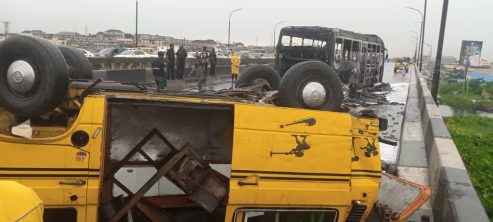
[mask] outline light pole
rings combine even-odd
[[[423,43],[428,46],[430,48],[429,55],[429,62],[427,64],[427,68],[428,70],[430,66],[432,61],[432,51],[433,45],[426,42]]]
[[[439,39],[437,49],[436,58],[433,76],[432,81],[432,87],[431,94],[436,103],[438,102],[437,99],[438,88],[440,76],[440,70],[442,55],[443,43],[445,31],[446,22],[447,18],[448,6],[448,0],[443,0],[443,4],[441,22],[439,35]]]
[[[273,38],[273,49],[275,54],[276,48],[276,37],[275,39],[276,35],[276,30],[277,26],[285,22],[283,21],[279,21],[281,22],[276,23],[274,27]]]
[[[415,38],[414,36],[410,36],[415,39],[416,39],[416,44],[415,48],[414,61],[416,64],[417,60],[416,61],[417,56],[418,44],[419,43],[418,38],[418,33],[414,31],[410,31],[416,34]]]
[[[138,0],[136,0],[136,18],[135,23],[136,21],[135,26],[136,24],[135,31],[135,46],[137,49],[138,45]]]
[[[410,7],[405,7],[408,9],[410,9],[419,12],[421,16],[422,20],[421,24],[420,39],[420,46],[419,67],[420,73],[422,69],[422,54],[423,44],[424,26],[424,16],[422,12],[418,9]]]
[[[231,17],[234,12],[242,10],[242,8],[237,9],[233,10],[232,10],[229,15],[228,24],[228,43],[227,47],[229,51],[230,49],[230,37],[231,21]]]

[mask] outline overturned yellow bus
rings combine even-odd
[[[308,99],[290,107],[277,106],[275,102],[265,102],[265,93],[254,92],[254,96],[244,96],[249,92],[238,90],[235,94],[223,92],[211,94],[183,92],[154,93],[133,86],[88,79],[87,62],[74,51],[64,52],[44,40],[33,37],[15,36],[0,43],[0,151],[0,179],[16,181],[33,189],[44,202],[44,221],[232,221],[236,222],[271,221],[364,221],[369,214],[378,194],[381,175],[381,165],[378,140],[379,120],[373,117],[356,117],[346,113],[320,110],[316,107],[328,107],[329,97],[341,92],[326,88],[325,82],[339,77],[327,73],[303,83],[283,79],[280,83],[286,82],[300,88],[300,94],[286,99]],[[306,66],[312,70],[326,65],[311,61],[297,66]],[[306,108],[303,103],[319,105]]]

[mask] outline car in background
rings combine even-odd
[[[125,48],[106,48],[101,50],[95,54],[95,57],[112,57],[121,53],[126,50],[128,50]]]
[[[142,58],[151,57],[153,56],[141,50],[126,50],[119,54],[114,56],[115,57],[133,58]]]
[[[79,50],[83,53],[85,57],[94,57],[94,54],[91,52],[87,50],[80,48],[76,48]]]

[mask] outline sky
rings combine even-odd
[[[413,56],[415,46],[414,31],[419,32],[421,19],[419,13],[405,8],[406,6],[417,8],[423,11],[424,0],[247,0],[243,1],[231,0],[227,1],[223,0],[139,0],[139,33],[167,35],[176,38],[199,39],[214,39],[227,43],[228,17],[231,10],[242,8],[242,10],[234,13],[231,19],[231,42],[241,42],[251,45],[271,45],[276,22],[285,21],[278,27],[289,26],[313,25],[345,29],[361,33],[376,34],[383,39],[391,57]],[[11,21],[11,32],[20,32],[26,30],[39,29],[49,33],[55,33],[61,31],[75,31],[84,34],[86,25],[89,34],[113,28],[130,33],[135,33],[135,0],[0,0],[0,21]],[[474,40],[483,41],[483,50],[482,57],[493,63],[493,0],[450,0],[446,28],[443,55],[458,57],[462,40]],[[443,0],[428,0],[425,41],[432,45],[432,52],[435,57],[438,38]],[[423,52],[428,56],[431,49],[425,45]]]

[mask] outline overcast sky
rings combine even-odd
[[[212,39],[227,42],[228,15],[231,10],[238,8],[244,8],[232,16],[231,41],[238,41],[253,45],[271,45],[274,25],[280,21],[286,21],[280,26],[297,25],[315,25],[340,28],[363,33],[373,33],[382,37],[391,56],[412,56],[414,49],[414,43],[411,36],[415,35],[411,31],[419,31],[421,16],[416,12],[404,8],[408,6],[423,9],[424,4],[423,0],[247,0],[243,1],[207,0],[198,1],[186,0],[175,1],[163,0],[139,0],[139,33],[167,35],[177,38],[198,39]],[[89,33],[94,33],[112,28],[131,33],[135,33],[135,0],[0,0],[0,20],[12,21],[11,31],[20,32],[24,30],[39,29],[49,33],[55,33],[61,31],[75,31],[84,34],[86,25]],[[462,40],[483,40],[483,57],[493,62],[493,0],[450,0],[444,47],[444,55],[459,57],[459,52]],[[436,52],[442,7],[442,0],[429,0],[428,5],[425,41],[433,45],[433,56]],[[429,54],[429,48],[425,46],[424,54]]]

